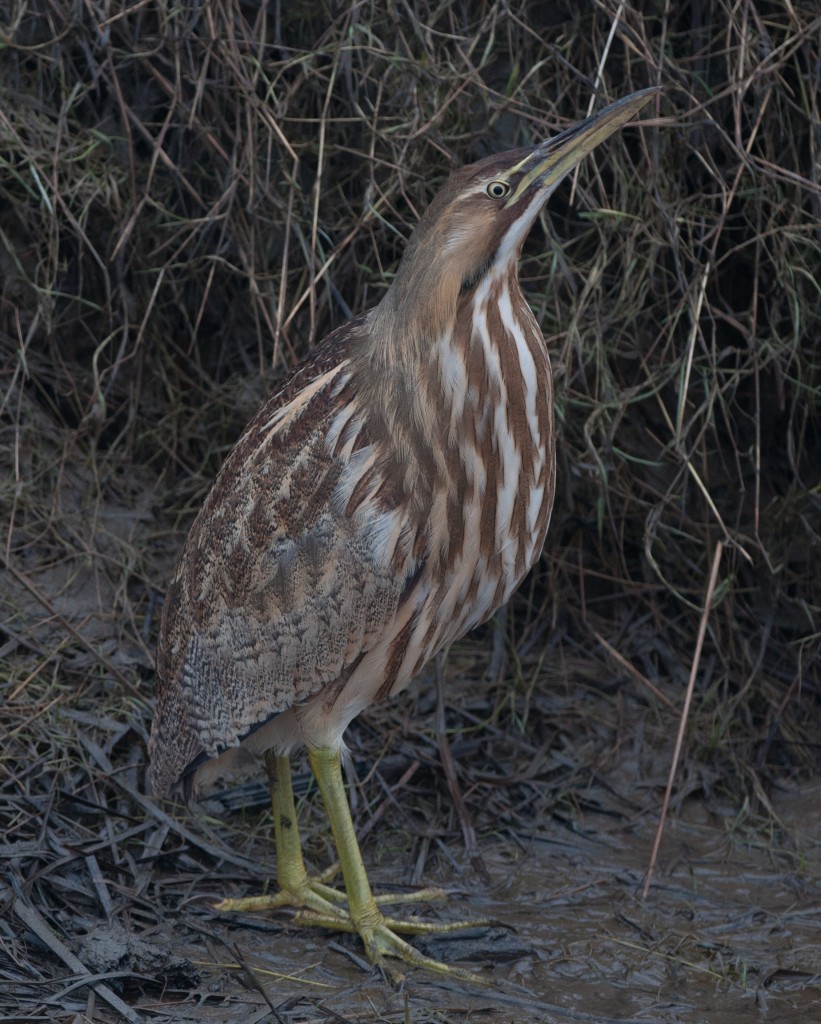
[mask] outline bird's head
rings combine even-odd
[[[470,295],[489,274],[513,274],[523,241],[549,196],[563,179],[593,149],[627,123],[659,90],[652,87],[625,97],[541,144],[494,155],[454,172],[431,203],[412,234],[392,284],[374,314],[375,333],[388,345],[422,350],[453,326],[460,298]]]

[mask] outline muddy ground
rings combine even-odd
[[[143,794],[139,728],[100,714],[92,726],[79,709],[63,711],[82,727],[64,777],[45,793],[6,796],[17,817],[0,849],[4,872],[2,1020],[251,1022],[651,1021],[732,1024],[754,1020],[788,1024],[821,1019],[821,784],[783,781],[761,796],[768,811],[735,803],[707,772],[681,781],[648,897],[640,897],[674,738],[664,720],[623,688],[599,689],[580,683],[533,695],[524,731],[471,725],[482,691],[453,679],[445,666],[455,710],[448,712],[448,734],[467,820],[460,823],[438,758],[432,678],[353,728],[349,777],[356,780],[354,809],[374,887],[382,893],[435,884],[452,890],[450,901],[422,908],[429,920],[490,919],[458,935],[416,942],[428,955],[478,971],[488,987],[471,986],[413,969],[398,992],[363,964],[358,939],[295,928],[286,913],[230,917],[210,908],[216,895],[259,893],[274,871],[267,796],[260,774],[228,786],[195,809],[159,804]],[[304,767],[297,765],[296,788],[308,861],[320,871],[332,857],[317,794]],[[463,823],[475,828],[475,846],[466,851]],[[549,729],[552,743],[532,746]]]
[[[230,922],[203,909],[194,936],[189,911],[172,933],[188,932],[187,940],[172,948],[200,965],[209,1003],[194,1012],[186,1002],[171,1009],[172,993],[152,1006],[190,1020],[247,1021],[266,1019],[271,1010],[261,993],[251,991],[242,967],[224,968],[226,958],[252,972],[281,1019],[288,1022],[349,1020],[504,1021],[628,1020],[733,1024],[755,1020],[793,1022],[821,1020],[821,857],[821,788],[780,795],[776,808],[794,828],[793,843],[779,848],[735,833],[732,808],[710,810],[695,801],[669,831],[664,848],[664,869],[643,902],[640,892],[655,823],[648,816],[580,810],[572,821],[556,816],[535,826],[529,836],[489,838],[480,848],[490,881],[481,882],[457,854],[455,870],[436,872],[437,881],[460,888],[460,896],[442,916],[485,915],[495,924],[436,941],[416,942],[430,955],[476,967],[488,981],[487,990],[456,984],[415,971],[399,994],[367,975],[355,961],[358,944],[339,938],[305,935],[273,921]],[[396,877],[388,835],[379,842],[382,862],[374,872],[376,885]],[[400,868],[410,878],[414,864],[404,858]],[[211,964],[202,952],[205,945],[216,954]]]

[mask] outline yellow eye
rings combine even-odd
[[[486,193],[490,198],[499,200],[504,198],[510,193],[510,186],[506,181],[498,180],[494,180],[489,183],[486,188]]]

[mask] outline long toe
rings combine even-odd
[[[344,906],[345,894],[338,891],[318,880],[306,877],[305,884],[297,887],[282,888],[275,892],[264,895],[239,898],[226,898],[215,904],[214,909],[220,912],[233,913],[259,912],[287,908],[291,908],[297,911],[295,919],[300,924],[318,926],[345,931],[355,931],[348,913]]]
[[[394,985],[401,984],[405,977],[404,972],[387,958],[397,959],[412,967],[424,968],[456,980],[463,981],[474,984],[487,985],[489,981],[476,973],[435,960],[424,955],[397,934],[392,922],[384,918],[380,913],[378,919],[373,923],[358,929],[370,961],[382,971]]]

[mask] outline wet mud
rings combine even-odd
[[[477,988],[417,970],[410,972],[402,989],[395,992],[363,964],[356,938],[294,928],[285,915],[218,916],[196,897],[183,907],[171,934],[156,936],[200,971],[198,986],[143,1003],[143,1008],[182,1021],[430,1021],[641,1021],[734,1024],[758,1020],[776,1024],[821,1021],[821,785],[774,794],[773,809],[782,826],[780,839],[742,826],[743,809],[707,807],[703,800],[689,800],[667,825],[657,869],[646,900],[640,896],[656,823],[647,812],[634,818],[583,810],[535,824],[530,834],[489,836],[479,843],[487,881],[479,880],[474,869],[454,858],[452,874],[424,881],[453,886],[454,896],[446,906],[429,905],[430,919],[490,918],[493,924],[415,943],[428,955],[478,970],[489,984]],[[365,848],[374,887],[383,892],[412,874],[413,864],[397,858],[389,829]],[[228,876],[213,883],[231,885]]]

